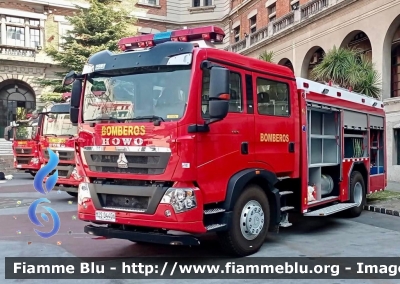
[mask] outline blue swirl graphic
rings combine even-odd
[[[49,232],[42,232],[36,229],[35,230],[35,231],[40,237],[45,238],[49,238],[53,236],[59,231],[60,227],[60,219],[58,213],[53,209],[49,207],[43,206],[43,208],[47,210],[50,214],[53,220],[54,220],[54,224],[52,230]],[[43,202],[46,203],[52,203],[46,198],[41,198],[36,200],[30,205],[30,206],[28,210],[28,215],[31,222],[35,225],[42,227],[44,226],[37,218],[36,214],[36,210],[39,204]],[[41,213],[41,217],[47,222],[49,221],[48,217],[45,213]]]
[[[48,147],[49,159],[49,160],[47,164],[39,170],[35,176],[34,181],[34,189],[40,193],[45,194],[51,191],[54,187],[57,181],[58,177],[58,170],[56,170],[54,174],[48,177],[48,178],[45,184],[46,186],[46,191],[43,187],[43,182],[46,176],[50,174],[57,166],[59,162],[59,159],[55,153],[49,148]]]

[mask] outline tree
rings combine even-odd
[[[334,46],[331,50],[324,55],[323,59],[319,64],[315,66],[311,73],[311,76],[313,80],[328,82],[329,81],[344,88],[351,89],[355,92],[363,94],[370,97],[379,98],[381,90],[380,85],[381,83],[379,74],[371,60],[364,55],[359,49],[351,48],[337,48]]]
[[[64,43],[60,44],[61,50],[57,46],[51,45],[45,49],[46,54],[60,64],[58,65],[67,71],[55,74],[58,79],[38,79],[37,82],[41,87],[51,87],[52,91],[48,96],[44,93],[43,100],[47,99],[58,100],[63,92],[69,92],[71,87],[63,87],[61,83],[63,78],[67,72],[73,70],[78,72],[82,70],[85,63],[91,55],[102,50],[118,51],[117,41],[122,38],[133,35],[132,29],[135,22],[134,18],[130,16],[130,10],[122,8],[121,1],[111,0],[89,0],[90,8],[84,8],[77,6],[78,12],[70,17],[66,17],[73,28],[63,37]],[[128,4],[126,0],[123,7],[134,7],[134,2]]]
[[[263,51],[259,56],[258,59],[268,62],[272,63],[274,58],[274,52],[272,51],[265,51],[267,50]]]

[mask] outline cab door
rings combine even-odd
[[[221,200],[225,197],[226,190],[229,179],[236,173],[245,169],[254,158],[254,115],[248,113],[248,109],[246,105],[246,93],[247,89],[246,84],[251,84],[250,73],[238,68],[218,63],[231,71],[230,76],[230,92],[229,113],[223,120],[210,124],[208,132],[201,132],[196,134],[197,181],[199,184],[200,188],[207,188],[207,194],[204,198],[206,203]],[[203,70],[201,89],[199,92],[198,124],[203,124],[208,117],[208,92],[210,75],[209,70]]]
[[[296,93],[294,80],[275,77],[259,73],[253,73],[253,85],[255,97],[254,96],[255,130],[255,153],[256,161],[265,165],[272,170],[279,176],[290,176],[296,169],[295,162],[298,161],[295,156],[299,146],[296,142],[297,138],[297,128],[296,117],[298,117],[297,102],[297,97],[290,95]]]

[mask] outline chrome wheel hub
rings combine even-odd
[[[356,203],[358,207],[359,206],[361,205],[363,199],[363,195],[362,186],[360,182],[357,182],[354,187],[353,193],[354,195],[354,203]]]
[[[253,200],[247,203],[244,207],[241,213],[240,224],[241,231],[243,236],[248,240],[253,240],[259,235],[263,228],[264,224],[264,213],[260,204],[257,201]]]

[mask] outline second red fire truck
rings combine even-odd
[[[385,113],[382,102],[344,89],[296,77],[289,68],[218,49],[212,47],[210,42],[221,43],[225,34],[220,28],[210,26],[121,39],[119,44],[124,53],[99,52],[90,57],[81,75],[71,71],[64,79],[64,84],[72,84],[70,119],[79,129],[75,147],[77,170],[84,180],[79,184],[78,207],[79,219],[91,223],[83,229],[89,234],[138,242],[148,242],[178,245],[196,245],[200,243],[197,236],[209,232],[216,232],[223,248],[236,255],[243,256],[257,252],[263,244],[269,231],[290,226],[289,212],[299,212],[305,216],[326,216],[342,211],[353,217],[360,216],[366,201],[366,194],[385,189],[386,185]],[[112,105],[131,104],[124,113],[112,111]],[[104,92],[99,96],[93,95],[100,87]]]
[[[82,179],[77,173],[75,165],[75,140],[77,137],[77,127],[72,125],[69,117],[70,103],[57,103],[49,106],[40,113],[41,118],[39,127],[40,143],[39,142],[41,162],[44,166],[49,160],[48,148],[55,152],[59,159],[59,162],[56,170],[58,170],[58,179],[54,189],[55,190],[65,191],[72,196],[77,197],[78,186]]]

